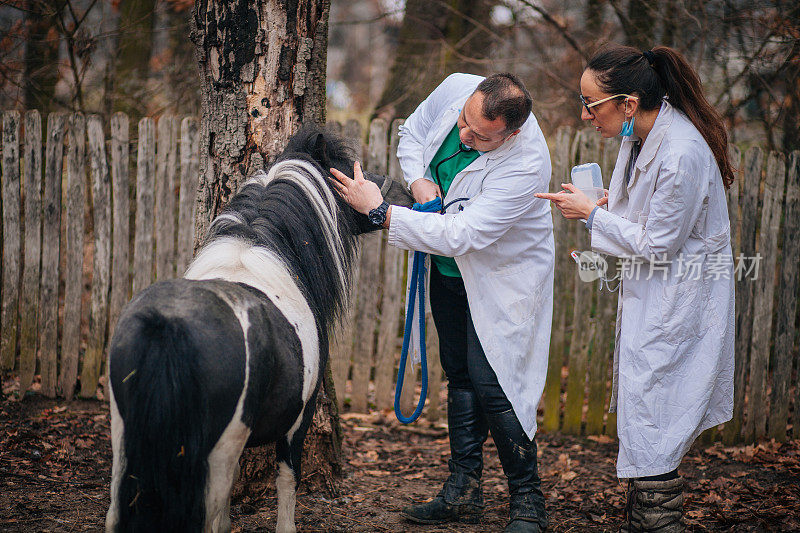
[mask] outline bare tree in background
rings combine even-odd
[[[382,94],[376,106],[376,114],[388,118],[408,116],[425,97],[450,73],[460,71],[485,74],[493,34],[488,26],[492,7],[498,2],[491,0],[407,0],[404,17],[392,66]]]
[[[201,240],[211,222],[249,173],[264,166],[280,153],[289,137],[305,122],[325,123],[325,77],[329,0],[237,0],[225,1],[197,0],[194,10],[192,39],[195,44],[202,81],[202,103],[200,177],[198,193],[196,234]],[[340,436],[331,378],[328,370],[304,452],[304,468],[333,490],[332,476],[340,469]],[[274,464],[274,454],[259,450],[244,453],[242,463],[242,478],[235,493],[260,493],[262,485],[271,481]]]

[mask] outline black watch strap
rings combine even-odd
[[[369,211],[368,216],[369,221],[373,224],[377,226],[382,226],[386,220],[389,204],[384,200],[379,206]]]

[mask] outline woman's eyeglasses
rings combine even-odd
[[[599,105],[605,102],[616,98],[623,97],[630,98],[638,100],[638,97],[626,94],[618,94],[593,102],[588,102],[582,94],[579,97],[579,98],[583,106],[586,110],[589,115],[594,116],[591,110],[591,108]]]

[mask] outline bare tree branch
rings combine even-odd
[[[570,34],[565,25],[555,20],[547,11],[527,0],[520,0],[520,2],[529,7],[541,15],[544,20],[558,31],[570,46],[580,54],[587,62],[590,57]]]

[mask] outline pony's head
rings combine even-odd
[[[324,130],[314,125],[308,125],[302,127],[295,135],[290,138],[283,153],[278,157],[278,161],[300,157],[308,159],[317,165],[329,179],[333,179],[329,172],[329,168],[334,168],[352,178],[353,174],[353,168],[356,157],[355,151],[346,141],[330,131]],[[380,188],[385,200],[390,204],[406,207],[412,207],[414,199],[404,186],[390,177],[364,172],[365,178],[377,184]],[[365,233],[376,229],[368,220],[366,216],[356,212],[347,206],[334,191],[335,196],[340,204],[342,209],[349,212],[356,233]]]

